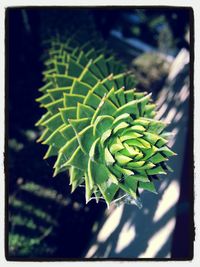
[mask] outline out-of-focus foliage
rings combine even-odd
[[[171,65],[171,64],[163,54],[156,52],[147,52],[149,53],[144,53],[141,55],[135,58],[132,62],[132,68],[136,74],[139,86],[149,91],[150,87],[155,94],[155,91],[160,89],[164,81],[168,74],[169,69]]]
[[[102,30],[105,36],[108,36],[111,30],[115,29],[121,31],[124,37],[135,37],[144,42],[154,47],[165,51],[168,53],[176,53],[179,49],[188,45],[185,39],[185,35],[188,29],[189,13],[187,10],[175,8],[171,9],[160,8],[156,9],[127,9],[122,12],[118,9],[103,12],[102,10],[94,10],[96,25],[97,23],[98,28]]]
[[[35,255],[42,256],[46,254],[52,254],[56,248],[50,247],[43,241],[46,237],[50,235],[54,227],[56,227],[58,224],[57,220],[51,216],[49,212],[42,210],[40,206],[35,203],[27,203],[23,198],[24,192],[33,195],[38,195],[42,198],[45,197],[48,199],[52,194],[55,194],[55,192],[49,189],[45,189],[38,185],[34,183],[28,183],[22,184],[18,186],[18,192],[11,196],[10,196],[9,200],[10,210],[12,211],[9,216],[10,231],[9,232],[9,252],[11,256],[21,256],[26,257],[30,255]],[[18,183],[22,182],[22,178],[18,178]]]

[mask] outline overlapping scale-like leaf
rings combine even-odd
[[[165,174],[168,167],[165,161],[174,154],[167,146],[167,140],[161,135],[166,125],[162,122],[154,120],[155,106],[152,102],[150,94],[139,92],[134,88],[135,82],[134,78],[127,73],[123,65],[107,52],[103,46],[94,45],[93,41],[87,42],[81,45],[79,43],[80,34],[76,33],[64,43],[58,36],[46,42],[47,49],[45,59],[46,70],[43,72],[45,85],[38,90],[43,94],[37,100],[46,112],[38,122],[37,126],[43,126],[45,129],[39,140],[49,147],[44,158],[52,156],[57,156],[54,168],[54,175],[69,169],[71,187],[73,192],[80,184],[85,185],[86,203],[94,196],[98,200],[103,197],[108,205],[117,198],[120,191],[136,199],[139,192],[139,188],[153,192],[157,192],[152,179],[159,174]]]

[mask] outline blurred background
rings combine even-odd
[[[192,72],[190,72],[191,58],[190,50],[194,46],[190,43],[192,30],[192,10],[188,8],[145,8],[91,8],[87,10],[93,18],[96,29],[100,32],[109,45],[134,74],[138,82],[137,89],[152,92],[158,108],[157,118],[171,123],[166,130],[173,132],[169,145],[179,155],[169,160],[169,165],[175,170],[157,183],[158,196],[144,191],[141,196],[143,206],[142,210],[133,205],[122,204],[118,206],[112,205],[108,211],[105,203],[101,202],[97,205],[94,200],[85,205],[84,188],[79,188],[71,195],[67,173],[61,173],[56,178],[52,178],[52,167],[54,160],[42,160],[47,148],[35,142],[40,132],[34,125],[44,112],[35,101],[39,94],[38,90],[42,85],[42,76],[43,66],[41,58],[43,51],[41,44],[41,28],[45,17],[57,16],[55,20],[59,19],[60,14],[67,17],[69,12],[78,17],[84,9],[16,8],[9,8],[6,12],[6,102],[6,183],[7,201],[6,212],[6,255],[8,259],[46,260],[57,259],[109,258],[122,259],[151,258],[169,258],[181,260],[191,259],[193,254],[193,144],[192,140],[193,132],[193,114],[192,107],[193,103]]]

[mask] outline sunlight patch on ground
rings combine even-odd
[[[174,123],[175,121],[176,123],[182,118],[184,114],[183,111],[179,111],[176,115],[174,119]]]
[[[131,243],[134,239],[136,234],[135,230],[135,226],[131,226],[131,222],[129,221],[125,223],[119,235],[118,241],[117,244],[115,251],[117,253],[119,253]]]
[[[153,222],[156,222],[170,210],[177,202],[179,198],[180,192],[180,187],[178,182],[176,181],[172,181],[168,187],[164,192],[162,198],[159,202],[158,204],[158,208],[156,210],[153,220]]]
[[[119,225],[122,214],[124,207],[124,205],[121,205],[115,209],[107,219],[105,223],[102,227],[98,235],[97,240],[100,242],[105,242],[110,235],[114,232],[118,225]]]
[[[108,258],[111,250],[112,249],[112,245],[110,243],[107,247],[105,252],[103,256],[104,258]]]
[[[170,91],[169,92],[167,96],[167,100],[168,102],[172,100],[174,96],[174,92]]]
[[[172,137],[173,138],[169,139],[168,143],[168,147],[171,147],[169,148],[173,147],[173,146],[177,140],[176,136],[177,136],[180,130],[180,129],[176,127],[177,128],[175,128],[171,131]]]
[[[148,246],[145,252],[139,255],[139,258],[152,258],[156,256],[156,255],[159,251],[164,245],[167,241],[169,237],[172,233],[175,227],[176,220],[177,219],[173,218],[168,221],[168,222],[163,228],[154,234],[151,238],[148,243]]]
[[[98,246],[99,245],[95,244],[91,246],[85,257],[88,258],[90,258],[94,255],[98,248]]]
[[[158,190],[158,193],[161,194],[163,193],[161,192],[165,192],[163,191],[167,188],[168,184],[168,181],[167,180],[163,180]]]
[[[188,49],[183,48],[176,58],[171,66],[169,73],[168,79],[171,81],[173,80],[184,67],[187,63],[188,64],[190,59],[189,58],[189,54],[187,50]]]
[[[171,108],[169,112],[168,112],[166,117],[162,119],[167,123],[171,123],[175,116],[176,116],[177,110],[176,108]]]
[[[180,102],[184,102],[189,96],[189,90],[188,85],[184,85],[181,90],[179,94],[179,96]]]
[[[158,111],[161,107],[166,101],[167,95],[169,91],[169,89],[168,88],[164,88],[159,95],[159,97],[157,101],[156,100],[156,105],[158,109]]]
[[[159,109],[156,115],[155,119],[159,120],[164,114],[166,111],[168,107],[169,106],[165,103],[163,103],[161,107]]]

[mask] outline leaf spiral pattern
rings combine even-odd
[[[139,188],[150,191],[155,192],[154,180],[158,174],[166,174],[166,170],[170,169],[165,162],[171,156],[175,154],[167,146],[166,135],[163,131],[166,126],[162,121],[155,120],[155,106],[152,102],[151,95],[144,92],[139,92],[134,88],[135,80],[133,76],[127,73],[122,63],[115,58],[104,44],[102,40],[96,41],[96,36],[89,36],[90,41],[80,45],[80,40],[84,40],[86,35],[78,32],[64,41],[58,36],[50,39],[44,43],[46,50],[43,58],[47,69],[43,72],[45,85],[38,90],[43,94],[37,100],[46,111],[36,125],[44,127],[43,133],[38,140],[49,147],[44,158],[56,156],[54,176],[69,169],[72,192],[81,184],[85,186],[86,203],[94,196],[98,202],[99,198],[104,198],[108,206],[112,201],[116,199],[119,192],[123,192],[136,200],[139,194]]]

